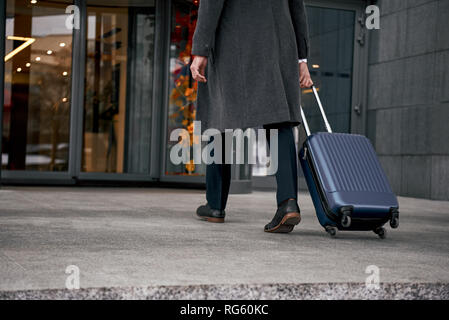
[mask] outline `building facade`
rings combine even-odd
[[[131,183],[145,183],[204,184],[205,165],[186,164],[174,165],[169,158],[170,150],[178,142],[169,140],[172,130],[182,128],[191,132],[195,116],[196,84],[189,75],[190,53],[199,0],[176,0],[8,0],[3,4],[0,53],[6,57],[1,85],[4,103],[2,113],[2,157],[1,176],[3,184],[64,184],[113,183],[127,185]],[[449,150],[447,146],[448,94],[448,36],[443,19],[449,16],[447,0],[409,1],[386,0],[377,2],[381,9],[380,30],[367,30],[365,9],[373,1],[357,0],[306,0],[310,29],[311,52],[309,62],[311,73],[320,93],[334,131],[365,134],[372,140],[396,192],[401,195],[449,200]],[[233,192],[250,192],[253,187],[273,187],[273,178],[266,177],[264,165],[238,165],[233,168]],[[311,90],[303,90],[303,106],[313,130],[324,130]],[[298,145],[302,139],[302,131],[297,130]]]
[[[367,119],[367,134],[374,144],[395,191],[400,195],[449,201],[449,30],[447,23],[449,16],[449,1],[443,0],[383,0],[379,2],[381,10],[381,29],[372,33],[370,44]]]

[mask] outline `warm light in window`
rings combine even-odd
[[[47,53],[49,55],[50,55],[54,52],[52,50],[48,50]]]
[[[65,71],[62,73],[63,76],[67,76],[68,74],[69,73]]]
[[[34,60],[39,61],[42,59],[40,57],[35,57],[37,58]]]
[[[66,45],[66,44],[62,42],[62,43],[59,44],[60,47],[65,47]]]
[[[317,69],[321,67],[317,64],[314,64],[313,63],[312,68]]]
[[[63,98],[62,101],[63,102],[67,102],[69,100],[67,98]]]
[[[36,4],[37,2],[37,0],[31,0],[30,3],[32,4]]]
[[[22,70],[23,69],[19,67],[18,69],[17,67],[17,72],[21,72]]]
[[[30,67],[31,65],[32,64],[28,62],[27,64],[26,62],[26,67]]]
[[[30,45],[35,42],[35,39],[34,38],[30,38],[15,36],[8,36],[7,39],[10,40],[15,40],[24,41],[24,43],[6,55],[5,54],[4,61],[6,62],[19,52],[23,50]]]

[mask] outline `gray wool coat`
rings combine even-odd
[[[262,125],[289,122],[297,124],[300,122],[300,96],[298,59],[308,58],[308,32],[305,8],[303,0],[201,0],[199,10],[197,24],[193,39],[192,55],[208,56],[208,64],[206,72],[207,83],[198,83],[197,120],[201,121],[202,130],[213,128],[220,130],[241,128],[258,127]]]

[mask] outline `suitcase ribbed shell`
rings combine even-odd
[[[358,191],[386,193],[392,193],[391,188],[371,143],[366,137],[359,135],[335,133],[321,133],[313,135],[309,142],[310,148],[315,161],[316,169],[322,180],[325,192],[352,191]]]

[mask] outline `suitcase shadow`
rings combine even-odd
[[[315,237],[321,239],[326,238],[329,240],[368,240],[379,241],[384,242],[389,240],[388,234],[386,239],[380,239],[374,232],[370,231],[342,231],[338,232],[336,236],[332,237],[323,230],[302,230],[298,228],[294,230],[288,235],[300,238],[303,237]]]

